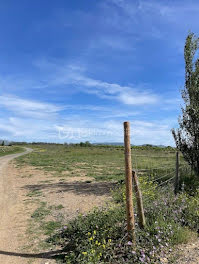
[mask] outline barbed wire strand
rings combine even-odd
[[[165,167],[151,168],[147,169],[149,168],[141,168],[138,170],[144,170],[149,171],[153,170],[166,169],[175,169],[175,167],[171,166],[173,167],[167,167],[165,164]]]
[[[158,181],[158,180],[166,177],[173,174],[173,172],[169,173],[158,178],[153,179],[152,182]]]
[[[174,156],[150,156],[151,159],[152,158],[173,158],[176,156],[172,157]],[[150,157],[148,155],[135,155],[133,156],[141,157]]]
[[[156,184],[156,188],[163,185],[163,184],[168,182],[175,178],[175,176],[172,177],[165,181],[157,185]],[[135,196],[139,191],[136,191],[138,192],[134,192]],[[139,185],[139,182],[138,183]],[[141,191],[141,190],[140,189],[140,191]]]
[[[162,183],[160,183],[157,187],[161,186],[166,183],[170,181],[176,177],[174,175],[173,177],[167,180]]]
[[[150,199],[152,198],[145,197],[142,193],[143,202],[146,203],[152,200]],[[168,179],[170,180],[166,182],[169,183],[169,181],[171,181],[174,177],[170,179]],[[165,190],[167,189],[162,189],[163,192],[167,191]],[[158,187],[161,185],[157,186]],[[164,183],[166,183],[165,181]],[[148,199],[147,200],[147,198],[148,198]]]
[[[171,172],[158,178],[156,178],[152,180],[149,181],[154,182],[158,180],[166,177],[173,174],[173,172]],[[139,171],[138,170],[138,172],[139,172]]]

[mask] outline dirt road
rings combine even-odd
[[[175,253],[174,254],[174,262],[171,263],[180,264],[198,264],[199,262],[199,239],[198,239],[196,240],[195,240],[191,243],[183,245],[178,246]]]
[[[27,252],[23,249],[27,246],[28,242],[25,235],[27,230],[27,223],[30,217],[30,212],[28,211],[24,201],[24,195],[22,191],[23,185],[24,183],[21,178],[20,170],[17,170],[14,165],[10,162],[14,159],[21,156],[32,152],[32,149],[28,148],[23,153],[13,154],[1,157],[0,158],[0,264],[48,264],[55,263],[55,261],[49,259],[53,252],[47,252],[46,256],[44,259],[45,252],[38,253],[32,252],[34,253]]]
[[[20,239],[18,236],[20,229],[24,226],[23,224],[26,219],[22,214],[23,210],[22,206],[18,192],[16,188],[16,184],[17,180],[14,175],[8,173],[8,163],[15,158],[23,155],[27,154],[33,150],[26,148],[26,151],[22,153],[8,155],[6,156],[0,157],[0,263],[5,264],[20,264],[24,263],[20,257],[16,256],[17,254],[18,247],[21,246]]]

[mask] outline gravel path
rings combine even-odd
[[[12,175],[7,174],[8,163],[15,158],[29,153],[33,150],[26,148],[26,151],[22,153],[8,155],[6,156],[0,157],[0,224],[1,222],[0,229],[0,263],[5,264],[20,264],[24,263],[19,259],[20,258],[13,256],[20,245],[20,239],[18,236],[18,232],[23,225],[25,218],[21,215],[22,209],[21,211],[21,206],[19,201],[20,197],[17,195],[18,193],[16,190],[16,179],[12,178]]]
[[[179,246],[175,255],[175,264],[199,264],[199,239],[197,239],[197,240],[191,243]]]

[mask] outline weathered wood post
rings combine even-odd
[[[141,191],[139,187],[139,183],[138,178],[135,171],[132,171],[133,176],[133,180],[135,191],[137,204],[137,208],[139,221],[139,226],[140,228],[144,228],[145,224],[146,224],[144,212],[142,196]]]
[[[179,153],[177,150],[176,155],[176,172],[174,184],[174,191],[175,195],[178,193],[179,189]]]
[[[130,123],[128,122],[124,122],[124,137],[125,157],[125,172],[126,176],[125,180],[126,186],[126,203],[127,221],[127,225],[128,237],[135,245],[135,230],[134,211],[133,206],[132,181],[132,172],[131,153],[130,134]]]

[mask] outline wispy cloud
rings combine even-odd
[[[54,105],[54,104],[47,103],[24,99],[11,95],[1,95],[0,98],[0,107],[12,112],[17,113],[23,116],[27,116],[35,118],[43,118],[47,117],[47,116],[52,118],[52,115],[64,109],[62,107]]]
[[[41,62],[41,65],[38,61],[37,64],[41,69],[45,69],[51,72],[49,73],[50,79],[48,85],[68,85],[72,84],[75,85],[76,89],[81,90],[81,92],[89,94],[94,94],[99,97],[105,99],[115,100],[127,105],[139,105],[154,104],[158,102],[159,97],[155,94],[142,88],[138,88],[130,86],[125,86],[115,83],[108,82],[89,77],[86,72],[86,69],[79,67],[75,65],[62,65],[64,66],[54,64],[52,67],[52,63],[45,62]],[[53,67],[54,71],[52,73],[51,70]]]
[[[10,117],[8,118],[1,118],[0,121],[0,132],[1,138],[4,138],[9,140],[28,141],[45,141],[49,142],[53,141],[54,142],[58,141],[58,136],[54,125],[52,120],[40,120],[32,118],[22,118]]]
[[[89,90],[87,89],[82,91],[89,93],[94,93],[100,97],[102,98],[109,99],[113,100],[114,99],[119,101],[125,104],[132,105],[153,104],[157,102],[158,100],[158,96],[152,93],[145,91],[138,91],[138,89],[132,87],[126,86],[121,86],[120,84],[110,83],[99,80],[93,79],[83,75],[77,74],[79,73],[74,73],[73,78],[74,76],[73,83],[87,87],[92,88]]]
[[[56,128],[59,132],[61,136],[62,140],[68,141],[72,140],[73,141],[89,140],[92,142],[123,142],[123,122],[112,119],[112,120],[101,122],[102,123],[96,122],[92,122],[92,126],[89,126],[89,122],[85,122],[85,124],[81,126],[76,122],[71,121],[70,123],[57,126]],[[167,120],[147,122],[148,121],[143,121],[130,119],[131,123],[131,140],[133,144],[140,144],[149,143],[154,144],[173,145],[173,140],[171,132],[171,126],[174,124]]]
[[[91,49],[100,51],[105,50],[108,48],[112,52],[116,51],[117,52],[125,52],[125,51],[129,52],[134,50],[134,45],[132,44],[132,40],[131,38],[127,39],[129,38],[122,36],[117,36],[113,34],[105,35],[107,34],[100,34],[102,35],[97,37],[92,41],[91,42],[89,46],[89,49]]]
[[[1,102],[0,106],[6,118],[0,118],[0,134],[2,138],[16,140],[61,142],[78,142],[84,140],[89,140],[92,142],[123,142],[123,119],[130,119],[132,126],[132,143],[137,144],[149,143],[156,144],[173,144],[170,130],[176,121],[168,119],[169,120],[150,121],[140,120],[135,116],[139,114],[127,111],[119,111],[113,108],[101,107],[97,107],[90,105],[81,106],[67,105],[65,106],[64,111],[71,109],[76,111],[76,116],[72,115],[62,115],[61,112],[64,107],[21,98],[9,95],[0,97]],[[97,118],[87,113],[84,115],[82,111],[90,111],[90,113],[97,112]],[[56,118],[46,118],[46,116],[51,115],[56,113]],[[36,113],[43,111],[45,113],[43,116]]]
[[[131,125],[131,139],[132,143],[137,145],[147,143],[154,144],[173,145],[174,143],[171,132],[171,129],[175,122],[174,120],[157,120],[149,122],[150,121],[143,121],[135,119],[130,119]],[[110,122],[104,122],[104,127],[110,131],[114,131],[114,136],[116,137],[112,140],[114,141],[115,140],[121,142],[123,142],[123,124],[124,123],[113,120],[108,121]]]
[[[198,33],[198,29],[199,23],[197,17],[198,17],[199,5],[197,1],[153,1],[141,0],[137,1],[125,0],[108,0],[104,6],[103,4],[107,17],[112,11],[114,19],[113,18],[112,23],[109,18],[105,19],[105,23],[110,26],[111,25],[119,30],[124,31],[129,34],[135,34],[138,38],[143,39],[151,39],[162,40],[166,41],[169,46],[177,49],[178,53],[182,53],[183,51],[184,39],[188,32],[188,29]]]
[[[66,111],[70,110],[75,111],[79,113],[79,111],[100,112],[105,114],[109,113],[110,114],[111,112],[117,116],[123,116],[127,114],[127,112],[121,111],[119,112],[113,108],[102,106],[83,104],[63,104],[65,105],[59,104],[55,104],[49,103],[33,100],[28,99],[24,99],[20,97],[12,95],[1,95],[0,98],[0,106],[1,110],[5,111],[5,110],[13,113],[16,115],[26,117],[43,119],[48,117],[51,119],[62,112],[62,111]],[[132,112],[131,115],[135,115],[139,112]]]

